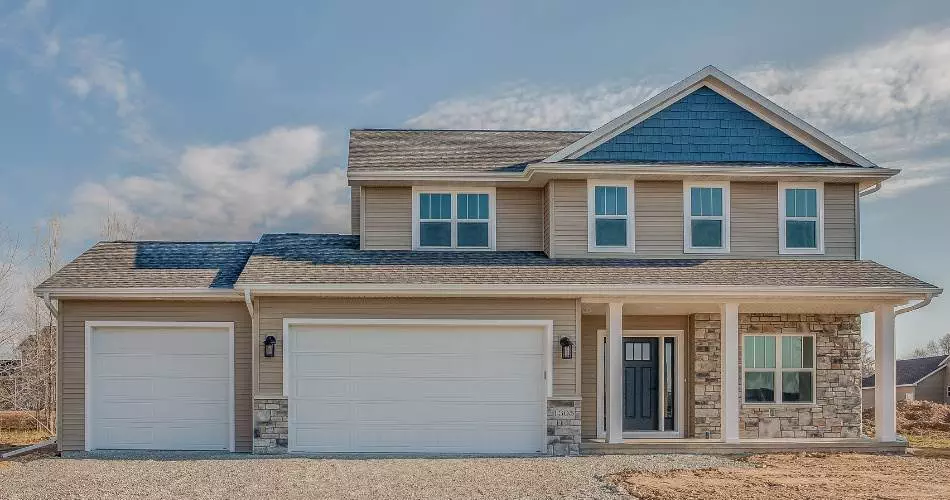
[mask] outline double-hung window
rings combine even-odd
[[[779,183],[779,210],[780,254],[824,254],[823,227],[823,185],[819,183]]]
[[[427,190],[415,188],[413,199],[413,212],[415,216],[413,227],[413,237],[414,249],[466,249],[477,250],[494,249],[493,191],[445,190]]]
[[[634,251],[634,188],[633,183],[609,183],[590,181],[588,187],[588,251]]]
[[[730,195],[728,183],[684,183],[684,253],[729,253],[730,239],[729,217]]]
[[[749,403],[814,403],[815,361],[815,336],[805,335],[745,335],[743,339],[743,373],[744,402]]]

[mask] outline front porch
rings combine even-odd
[[[896,436],[895,392],[881,390],[875,439],[863,438],[861,423],[860,313],[872,310],[876,312],[875,331],[878,380],[894,379],[894,303],[840,301],[832,298],[822,302],[785,300],[719,304],[615,301],[585,302],[581,310],[581,453],[744,453],[760,451],[800,450],[903,452],[907,444]]]

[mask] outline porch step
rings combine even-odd
[[[904,454],[907,450],[907,443],[903,441],[888,443],[882,443],[868,439],[824,439],[818,440],[766,439],[744,440],[735,444],[703,439],[629,439],[621,443],[606,443],[600,439],[583,441],[580,447],[581,454],[592,455],[627,454],[714,454],[723,455],[780,452],[843,452],[888,453]]]

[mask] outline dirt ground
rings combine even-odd
[[[615,474],[608,478],[635,498],[652,500],[671,499],[720,500],[744,500],[762,498],[773,500],[814,499],[950,499],[950,459],[854,454],[775,454],[750,457],[747,462],[755,467],[747,468],[726,468],[656,473],[639,471]]]

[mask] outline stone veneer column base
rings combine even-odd
[[[581,400],[577,398],[553,398],[548,400],[547,407],[547,453],[556,456],[575,456],[580,454],[581,432]]]
[[[283,454],[288,452],[288,400],[282,399],[254,399],[254,425],[253,454]]]

